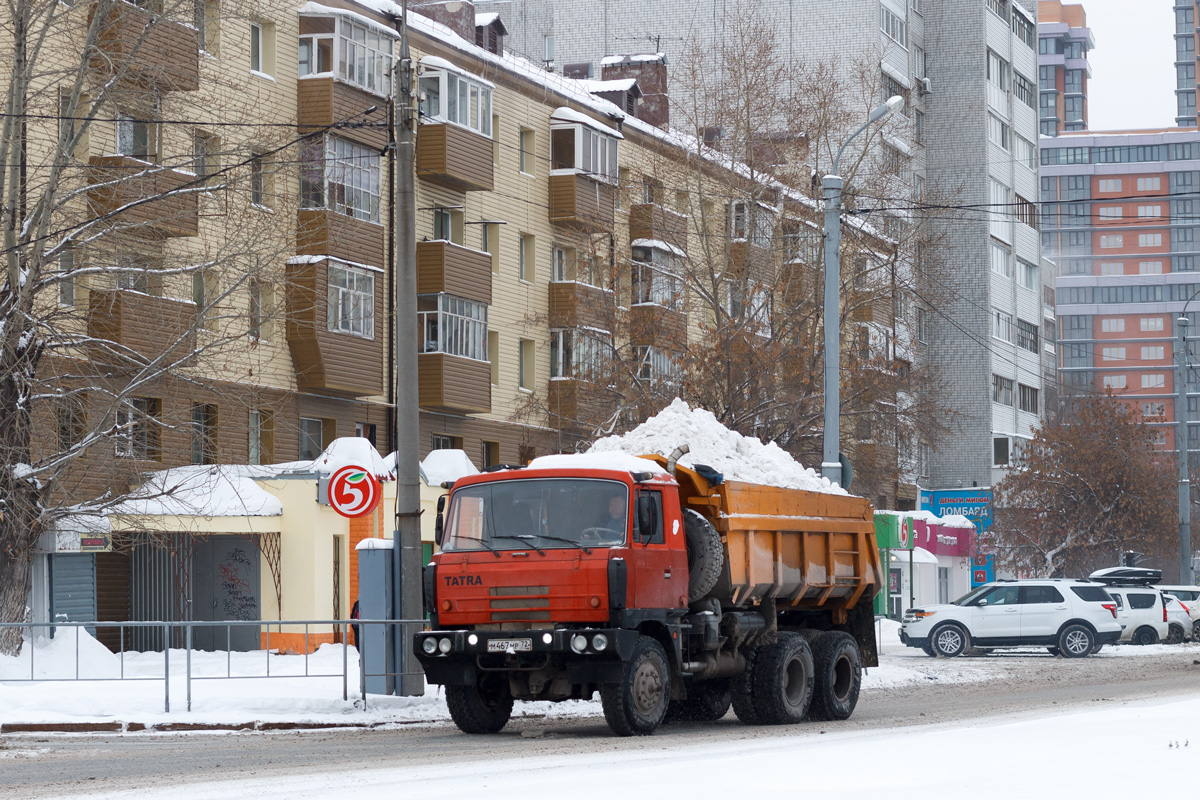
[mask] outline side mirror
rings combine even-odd
[[[444,512],[447,496],[448,495],[443,495],[438,497],[436,511],[439,515]]]
[[[435,536],[435,542],[439,548],[442,546],[444,535],[444,523],[443,514],[446,502],[446,495],[443,495],[438,498],[437,505],[437,514],[435,520],[434,530]]]
[[[981,600],[977,601],[976,605],[980,607],[984,607],[988,606],[989,602],[986,598]]]
[[[651,496],[647,493],[642,493],[637,496],[636,507],[637,522],[638,528],[637,541],[650,541],[654,535],[654,512]]]

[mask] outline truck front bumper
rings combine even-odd
[[[487,631],[446,630],[417,633],[413,642],[414,653],[422,665],[429,683],[448,685],[469,685],[474,683],[479,672],[533,671],[548,668],[565,668],[569,681],[574,684],[617,682],[621,678],[623,663],[631,657],[639,633],[633,630],[604,628],[569,630]]]

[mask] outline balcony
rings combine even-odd
[[[492,298],[492,282],[491,253],[471,249],[442,240],[416,243],[417,273],[417,293],[422,295],[446,293],[490,305]]]
[[[462,414],[487,413],[491,411],[491,367],[489,363],[438,352],[418,354],[419,405],[422,409]]]
[[[493,191],[493,140],[456,124],[442,122],[422,124],[418,129],[416,148],[416,166],[418,178],[460,192]]]
[[[570,172],[551,175],[549,179],[549,220],[553,223],[571,226],[590,233],[595,233],[612,230],[615,218],[615,188],[609,184],[593,180],[585,175]]]
[[[194,304],[186,301],[154,296],[131,290],[94,290],[89,295],[88,335],[92,337],[105,340],[121,347],[128,348],[146,360],[153,360],[168,352],[170,358],[182,358],[195,350],[196,309]],[[103,363],[113,361],[113,355],[103,345],[94,345],[92,358]]]
[[[687,319],[684,313],[653,304],[638,304],[631,307],[629,313],[631,343],[635,345],[651,345],[670,350],[681,350],[686,346]]]
[[[196,29],[167,19],[130,3],[117,2],[108,6],[107,17],[100,29],[97,41],[97,53],[91,60],[91,68],[107,75],[119,75],[125,82],[160,91],[196,91],[199,87],[199,61]],[[95,14],[95,6],[90,13]]]
[[[665,242],[686,253],[687,245],[687,217],[655,204],[636,204],[629,207],[630,240],[635,241],[641,239],[657,240]]]
[[[382,149],[390,139],[384,111],[379,97],[328,76],[324,77],[304,77],[298,80],[298,92],[297,125],[301,133],[306,133],[344,121],[368,123],[364,127],[340,129],[337,134],[376,149]],[[364,110],[376,105],[377,109],[372,115],[364,116]]]
[[[382,266],[387,264],[383,226],[378,224],[361,220],[336,212],[324,209],[302,209],[298,212],[297,253],[301,255],[328,255],[345,261],[376,266]]]
[[[591,428],[611,415],[621,400],[620,395],[593,383],[571,378],[551,379],[548,389],[547,408],[550,426],[560,430],[570,430],[576,428]]]
[[[127,156],[98,156],[89,159],[88,181],[92,186],[88,192],[88,202],[92,214],[98,216],[109,214],[132,202],[181,189],[195,180],[195,175],[161,167]],[[110,220],[116,226],[156,237],[198,236],[198,199],[200,190],[179,193],[145,202],[114,215]]]
[[[286,319],[287,338],[295,369],[298,389],[302,391],[319,391],[351,397],[384,394],[385,295],[386,287],[378,274],[374,292],[374,336],[370,339],[348,333],[329,331],[328,326],[328,260],[287,265]]]
[[[753,281],[768,284],[774,283],[776,271],[774,261],[774,255],[770,249],[751,244],[745,239],[730,241],[729,248],[729,262],[730,272],[734,275],[743,276]]]
[[[615,310],[613,293],[604,289],[579,282],[551,282],[549,286],[549,326],[557,328],[568,328],[589,327],[612,331]]]

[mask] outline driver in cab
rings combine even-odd
[[[627,502],[625,493],[621,492],[610,497],[598,523],[594,526],[585,530],[582,535],[585,541],[590,540],[600,544],[618,544],[623,541],[627,527]]]

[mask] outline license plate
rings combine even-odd
[[[502,653],[511,651],[518,652],[528,652],[532,650],[532,639],[526,638],[522,639],[495,639],[489,640],[487,647],[487,652],[498,653]]]

